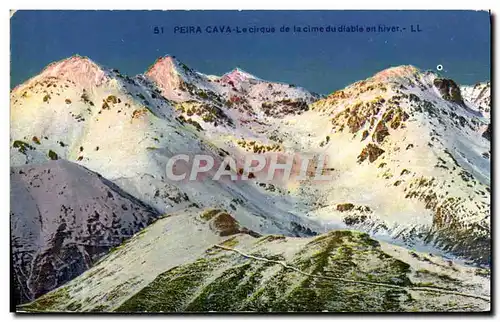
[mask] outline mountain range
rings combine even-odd
[[[412,66],[392,67],[328,95],[320,95],[295,85],[263,80],[238,68],[221,76],[207,75],[194,70],[172,56],[161,57],[142,74],[132,77],[102,66],[85,57],[74,56],[47,66],[40,74],[11,90],[11,235],[13,282],[19,311],[115,311],[120,312],[235,311],[489,311],[491,244],[490,224],[491,104],[489,82],[466,86]],[[166,162],[176,154],[207,154],[220,162],[227,156],[239,157],[273,152],[289,155],[299,153],[326,154],[332,181],[319,183],[309,178],[300,182],[228,181],[200,180],[174,182],[165,175]]]

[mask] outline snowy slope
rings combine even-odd
[[[200,153],[212,155],[220,163],[226,153],[211,143],[204,130],[175,116],[171,101],[160,95],[161,91],[146,78],[140,75],[132,79],[113,70],[107,70],[99,66],[91,72],[106,76],[105,80],[92,83],[96,76],[88,76],[90,87],[86,88],[72,82],[59,67],[59,79],[38,76],[11,92],[11,158],[14,165],[45,162],[51,156],[73,161],[101,174],[138,199],[149,204],[163,214],[195,203],[201,206],[216,206],[236,210],[237,218],[252,229],[261,229],[269,233],[285,231],[291,234],[299,234],[297,227],[310,224],[308,220],[290,214],[287,209],[281,209],[260,189],[252,182],[218,182],[207,180],[192,182],[171,182],[166,179],[165,168],[168,159],[174,155],[184,153],[191,154]],[[87,58],[77,57],[68,59],[73,64],[67,65],[66,60],[58,63],[68,68],[74,65],[98,66]],[[51,96],[44,102],[46,95]]]
[[[433,73],[424,73],[411,66],[402,66],[384,71],[367,80],[356,83],[313,104],[310,112],[284,121],[288,140],[293,141],[288,145],[303,149],[315,148],[329,154],[335,177],[334,181],[319,188],[307,185],[301,188],[300,195],[306,191],[320,200],[324,207],[314,210],[312,216],[318,216],[327,221],[339,217],[359,229],[367,230],[383,238],[387,235],[415,246],[419,244],[429,244],[456,254],[473,257],[476,262],[489,263],[490,225],[490,178],[489,141],[482,137],[478,130],[489,122],[460,102],[462,98],[443,95],[455,89],[451,83],[440,90],[441,82]],[[353,204],[354,208],[347,210],[339,209],[342,204]],[[299,136],[296,129],[303,133]]]
[[[114,184],[97,174],[71,162],[59,160],[35,166],[29,165],[11,168],[11,240],[13,267],[16,278],[13,282],[21,302],[30,301],[76,277],[90,267],[113,247],[120,245],[124,240],[153,222],[160,215],[155,210],[122,191]]]
[[[289,86],[275,91],[272,84],[238,69],[220,77],[210,77],[210,85],[196,83],[194,87],[208,88],[224,97],[241,91],[249,102],[246,110],[255,112],[247,122],[241,116],[234,119],[237,126],[230,129],[207,126],[197,119],[207,129],[204,133],[208,139],[231,154],[240,157],[259,149],[279,151],[286,154],[324,152],[329,156],[335,177],[334,182],[321,184],[303,182],[284,187],[278,195],[286,195],[289,201],[282,205],[292,204],[288,211],[312,218],[326,230],[344,224],[370,232],[379,237],[434,251],[443,250],[484,264],[489,262],[490,144],[484,134],[490,124],[466,90],[463,97],[460,88],[453,80],[441,79],[432,73],[421,71],[412,66],[401,66],[383,71],[371,78],[358,82],[323,99],[318,100],[304,109],[295,108],[284,114],[278,105],[269,104],[271,114],[262,109],[268,101],[279,102],[285,97],[300,97],[302,90]],[[489,96],[488,87],[477,88],[474,94],[484,100]],[[230,115],[232,104],[219,105],[223,114]],[[353,210],[339,211],[343,204],[354,204]],[[187,117],[188,107],[177,112]],[[374,156],[384,150],[380,158]]]
[[[310,236],[338,229],[349,229],[367,232],[375,238],[455,260],[458,257],[472,264],[488,265],[490,261],[490,143],[483,133],[491,126],[488,116],[482,112],[475,97],[483,102],[487,92],[462,90],[456,83],[410,66],[390,68],[326,97],[321,97],[297,86],[262,80],[238,68],[222,76],[209,76],[193,70],[173,57],[161,57],[142,75],[130,77],[98,65],[87,58],[76,56],[51,65],[39,75],[13,90],[11,94],[11,160],[13,165],[44,164],[51,159],[65,159],[79,164],[100,174],[134,197],[164,215],[188,209],[220,208],[228,211],[245,227],[260,234],[283,234],[287,236]],[[300,153],[325,153],[334,180],[326,182],[305,181],[268,184],[256,180],[232,182],[207,180],[172,182],[165,178],[165,164],[175,154],[211,154],[219,163],[226,154],[241,158],[250,153],[280,152],[285,155]],[[195,239],[193,247],[204,249],[209,246]],[[149,282],[160,272],[148,274]]]
[[[238,124],[255,121],[259,121],[264,115],[282,115],[288,113],[299,113],[308,108],[307,104],[317,99],[318,95],[310,93],[304,89],[293,85],[265,81],[238,68],[219,77],[206,75],[193,70],[172,56],[166,56],[158,59],[144,75],[153,81],[161,90],[163,96],[176,102],[189,103],[181,105],[181,109],[185,118],[192,118],[203,125],[208,125],[214,123],[214,116],[217,122],[223,122],[222,118],[231,119],[230,124]],[[190,104],[197,104],[193,112],[188,114]],[[200,109],[198,103],[204,103]]]
[[[483,116],[488,118],[490,117],[491,103],[491,86],[490,82],[486,82],[482,83],[478,83],[472,86],[470,85],[465,85],[460,88],[465,101],[471,104],[474,109],[482,113]]]
[[[202,212],[192,209],[175,213],[156,222],[99,262],[96,266],[64,286],[18,309],[22,311],[63,312],[100,312],[104,311],[131,312],[175,312],[202,311],[231,312],[235,311],[268,312],[328,311],[332,312],[417,311],[481,311],[490,310],[488,270],[467,267],[424,254],[370,239],[367,234],[338,230],[313,238],[290,238],[278,235],[259,236],[242,228],[229,214],[214,209]]]

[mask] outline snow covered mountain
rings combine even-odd
[[[48,66],[42,73],[12,91],[11,98],[11,162],[14,167],[28,164],[43,167],[48,161],[61,159],[74,162],[102,175],[142,202],[151,206],[159,213],[167,213],[195,203],[201,207],[218,206],[234,210],[239,219],[250,227],[273,232],[286,231],[293,235],[302,235],[311,230],[301,225],[302,219],[276,207],[271,201],[265,201],[263,194],[253,183],[242,182],[236,185],[209,181],[173,184],[164,177],[167,158],[179,153],[209,153],[220,159],[227,153],[205,140],[204,134],[197,130],[195,121],[187,122],[174,114],[173,102],[163,97],[150,80],[140,76],[133,79],[122,75],[117,70],[108,70],[83,57],[76,56]],[[74,269],[73,275],[59,279],[23,296],[29,299],[61,284],[83,271]],[[44,199],[50,199],[54,191],[49,191]],[[34,251],[42,251],[42,247],[36,246]],[[78,222],[84,222],[86,218],[80,218]],[[14,195],[12,201],[19,197]]]
[[[476,107],[476,110],[482,113],[484,117],[490,117],[491,105],[491,86],[490,82],[486,82],[482,83],[478,83],[473,86],[461,86],[460,90],[465,101],[469,102],[472,106]]]
[[[389,235],[413,244],[423,242],[456,254],[472,258],[477,262],[488,263],[490,248],[490,143],[480,134],[490,121],[478,114],[475,106],[463,101],[458,87],[453,81],[440,79],[435,74],[422,72],[411,66],[402,66],[383,71],[371,78],[352,85],[313,104],[311,109],[322,113],[322,118],[315,123],[329,139],[323,148],[331,155],[331,167],[337,170],[337,177],[327,193],[323,195],[327,215],[320,209],[316,212],[322,216],[349,216],[349,221],[371,230],[375,234]],[[371,211],[360,212],[335,209],[335,203],[349,203],[359,207],[367,206]]]
[[[153,81],[161,90],[163,96],[175,102],[181,102],[178,106],[184,117],[193,117],[195,121],[209,123],[227,121],[228,117],[231,124],[245,123],[260,118],[265,115],[277,116],[289,113],[299,113],[307,109],[307,105],[319,97],[316,95],[293,85],[264,81],[238,68],[219,77],[206,75],[195,71],[173,57],[167,56],[159,59],[148,69],[145,76]]]
[[[14,283],[21,302],[30,301],[79,275],[89,268],[111,249],[150,224],[160,216],[158,212],[124,192],[114,184],[97,174],[69,161],[59,160],[36,166],[28,165],[11,168],[11,245],[16,279]]]
[[[161,258],[158,252],[170,245],[169,255],[181,266],[202,258],[201,253],[221,240],[194,233],[196,213],[213,208],[230,213],[250,238],[260,235],[283,235],[301,240],[294,252],[312,241],[311,236],[342,229],[366,232],[373,238],[448,259],[488,267],[490,259],[490,142],[485,132],[492,131],[486,104],[490,86],[473,89],[461,87],[452,81],[407,65],[391,68],[324,97],[296,86],[263,80],[238,68],[221,76],[204,75],[170,56],[160,58],[143,74],[131,77],[101,66],[84,57],[75,56],[48,66],[42,73],[14,89],[11,94],[11,166],[28,166],[39,172],[57,159],[68,160],[99,174],[117,186],[131,201],[147,205],[154,213],[173,214],[192,223],[189,227],[165,229],[173,234],[154,238],[155,250],[150,256]],[[165,174],[166,161],[175,154],[211,154],[219,163],[227,155],[239,158],[252,153],[278,152],[284,155],[325,153],[333,180],[319,183],[312,180],[283,182],[278,184],[262,182],[258,178],[248,181],[170,181]],[[146,259],[144,275],[126,295],[116,297],[121,301],[137,292],[170,267],[152,268]],[[179,248],[177,229],[193,231],[192,246],[201,252],[188,253]],[[98,301],[109,289],[97,287],[90,306],[80,303],[77,309],[95,309]],[[68,281],[61,279],[43,287],[41,294]],[[43,198],[55,198],[56,190],[47,190]],[[11,220],[22,216],[35,217],[34,208],[26,215],[18,213]],[[328,304],[320,309],[334,310],[336,305]],[[42,247],[35,243],[31,248],[38,252]],[[234,268],[239,262],[230,262],[226,268]],[[83,300],[74,289],[70,295]],[[397,258],[404,255],[399,251],[390,256]],[[133,259],[121,256],[125,264]],[[57,304],[57,308],[67,310],[71,308]],[[105,309],[119,309],[110,303]],[[79,284],[85,274],[73,281]],[[273,246],[263,243],[263,250]],[[62,288],[48,294],[59,294]],[[83,271],[77,270],[69,279]],[[182,304],[175,309],[187,309]]]
[[[491,87],[490,82],[485,82],[483,83],[478,83],[473,86],[462,86],[461,91],[463,94],[465,102],[468,102],[473,109],[478,112],[485,118],[490,119],[491,107]],[[482,127],[482,136],[488,140],[491,140],[491,123],[486,127]]]
[[[184,207],[194,202],[202,206],[222,206],[228,209],[236,209],[238,219],[251,228],[266,227],[270,232],[289,231],[295,230],[300,224],[291,225],[288,218],[293,216],[275,206],[273,201],[265,201],[265,193],[252,182],[225,183],[212,181],[180,182],[174,183],[167,180],[165,173],[167,159],[179,153],[199,153],[210,154],[220,161],[228,152],[210,142],[210,134],[191,118],[184,119],[175,115],[174,103],[160,95],[161,91],[147,78],[141,75],[133,79],[112,70],[107,70],[82,57],[74,57],[56,64],[71,69],[81,65],[99,76],[87,75],[85,83],[92,86],[85,88],[72,79],[77,76],[66,77],[67,71],[53,66],[25,84],[13,90],[11,112],[12,124],[11,137],[12,165],[42,163],[52,158],[61,158],[76,162],[101,174],[135,197],[151,205],[163,213]],[[56,80],[50,72],[55,69],[59,74]]]

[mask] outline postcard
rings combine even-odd
[[[11,13],[10,162],[11,310],[20,313],[236,313],[350,313],[491,312],[491,49],[491,14],[487,11],[196,11],[63,11],[19,10]]]

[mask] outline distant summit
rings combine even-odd
[[[406,77],[412,77],[421,72],[417,67],[410,65],[400,65],[402,66],[391,67],[381,71],[374,75],[373,78],[378,81],[383,81],[385,82],[390,81],[394,81]]]
[[[230,72],[225,74],[221,77],[221,81],[227,82],[231,81],[234,82],[238,82],[245,81],[251,79],[259,80],[261,79],[249,73],[238,67],[237,67]]]
[[[38,75],[25,82],[25,83],[16,87],[16,88],[20,88],[26,85],[49,78],[56,78],[60,80],[65,80],[85,88],[90,88],[102,85],[105,81],[109,79],[105,68],[94,62],[90,58],[78,55],[75,55],[68,58],[52,63],[45,67],[43,71]]]

